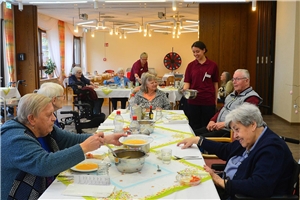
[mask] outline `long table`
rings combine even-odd
[[[100,86],[100,87],[95,89],[95,91],[97,94],[98,98],[129,98],[132,91],[131,90],[133,89],[125,88],[120,88],[112,89],[108,87]],[[179,90],[173,87],[168,87],[168,86],[166,87],[158,87],[158,89],[166,93],[168,93],[168,97],[170,101],[173,105],[176,105],[176,102],[181,100],[182,94],[177,91]],[[111,107],[109,110],[109,113],[111,113]]]
[[[115,188],[109,199],[219,199],[218,195],[210,175],[203,170],[204,160],[197,146],[184,150],[176,146],[177,143],[183,139],[194,135],[189,125],[183,121],[180,123],[164,123],[164,118],[155,124],[154,131],[151,135],[155,140],[150,145],[150,151],[143,167],[140,172],[132,173],[123,173],[119,172],[114,164],[109,168],[109,172],[111,183]],[[99,198],[85,197],[79,197],[62,195],[67,186],[70,182],[66,181],[61,178],[57,178],[44,193],[40,198],[44,200],[47,199],[97,199]],[[199,185],[191,187],[181,186],[176,179],[177,172],[180,172],[191,171],[189,170],[201,172],[202,181]],[[162,148],[171,148],[173,152],[173,155],[195,155],[200,157],[202,159],[194,160],[172,160],[170,164],[163,164],[157,154]],[[99,128],[101,130],[106,134],[112,134],[113,129],[112,124],[116,112],[114,110]],[[183,118],[183,111],[163,111],[163,115],[166,119],[170,119],[178,114],[178,118]],[[104,146],[91,153],[104,155],[104,162],[111,162],[106,156],[108,151],[107,147]],[[123,113],[124,122],[126,127],[130,122],[129,117],[129,113]],[[159,165],[161,171],[157,172],[157,165]]]

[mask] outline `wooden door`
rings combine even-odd
[[[275,43],[276,7],[276,1],[257,1],[258,16],[258,20],[257,24],[258,28],[257,37],[257,47],[256,70],[256,92],[263,98],[263,102],[260,107],[262,114],[272,114],[273,104],[274,77]]]

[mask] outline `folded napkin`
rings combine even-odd
[[[112,90],[107,88],[103,88],[102,90],[105,95],[107,95],[112,92]]]
[[[196,145],[192,145],[191,147],[185,149],[181,149],[181,146],[175,148],[173,152],[174,152],[173,155],[178,157],[181,158],[185,156],[197,156],[201,157],[201,154],[198,147]]]
[[[107,186],[99,185],[92,185],[76,184],[72,183],[74,184],[69,184],[66,189],[62,192],[63,195],[74,196],[84,196],[101,197],[108,197],[113,193],[115,186],[111,185]]]

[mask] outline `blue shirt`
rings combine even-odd
[[[243,156],[233,156],[233,157],[229,159],[228,163],[227,163],[225,168],[224,171],[226,173],[226,177],[222,177],[224,178],[229,177],[231,179],[232,179],[236,172],[240,164],[247,158],[249,153],[254,149],[257,143],[262,136],[265,132],[267,128],[268,127],[265,127],[262,133],[258,138],[257,140],[251,148],[250,150],[246,150],[242,155]]]
[[[114,84],[118,84],[116,85],[121,86],[123,83],[123,86],[126,86],[129,81],[130,83],[130,80],[126,77],[118,78],[120,77],[116,76],[114,77],[113,78],[114,82],[108,81],[110,80],[104,80],[103,83],[106,84],[112,84],[110,83]]]

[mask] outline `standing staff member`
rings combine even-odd
[[[130,80],[131,81],[135,84],[136,80],[141,84],[141,76],[144,72],[148,72],[148,61],[147,63],[148,58],[148,54],[145,52],[144,52],[140,55],[140,59],[136,61],[133,65],[131,69]]]
[[[189,123],[193,130],[204,126],[208,123],[210,119],[215,113],[217,99],[218,89],[218,85],[219,73],[217,64],[206,57],[205,54],[208,51],[205,44],[201,41],[197,41],[192,44],[192,50],[193,54],[196,59],[188,64],[185,73],[184,85],[183,90],[192,89],[199,91],[195,99],[188,99],[188,115]]]

